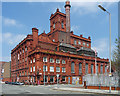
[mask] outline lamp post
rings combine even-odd
[[[109,76],[111,77],[111,16],[110,12],[109,12],[104,8],[100,5],[98,5],[99,9],[100,7],[101,9],[109,14],[109,54],[110,66]],[[111,86],[110,84],[109,92],[111,93]]]
[[[44,64],[44,68],[43,66],[44,76],[44,87],[45,85],[45,61]]]

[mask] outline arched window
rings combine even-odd
[[[72,62],[71,65],[71,73],[74,73],[74,62]]]

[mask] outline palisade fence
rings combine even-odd
[[[109,77],[109,74],[88,74],[84,76],[83,77],[83,81],[86,81],[86,85],[89,86],[109,86],[111,84],[112,87],[118,87],[119,85],[119,75],[118,77],[117,73],[114,73],[112,77]]]

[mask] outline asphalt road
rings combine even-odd
[[[11,94],[11,95],[12,96],[12,94],[20,94],[23,96],[22,94],[26,95],[24,96],[29,96],[24,94],[30,94],[28,95],[33,94],[54,94],[53,96],[57,96],[55,94],[69,94],[67,95],[70,96],[71,93],[71,95],[72,96],[72,94],[86,94],[90,96],[100,96],[102,95],[100,94],[94,94],[79,92],[67,91],[53,90],[54,87],[57,87],[57,85],[45,85],[47,86],[41,85],[37,86],[29,85],[24,86],[26,85],[14,85],[4,84],[0,84],[1,87],[2,85],[2,92],[3,96],[7,96],[8,95],[7,94]],[[67,87],[71,87],[69,86],[59,85],[60,88],[62,86]],[[107,95],[103,95],[101,96],[106,96]],[[7,95],[3,95],[5,94],[6,94]]]

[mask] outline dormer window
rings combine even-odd
[[[62,20],[61,26],[62,24],[62,28],[64,28],[64,24]]]
[[[55,30],[55,23],[53,23],[53,27]]]

